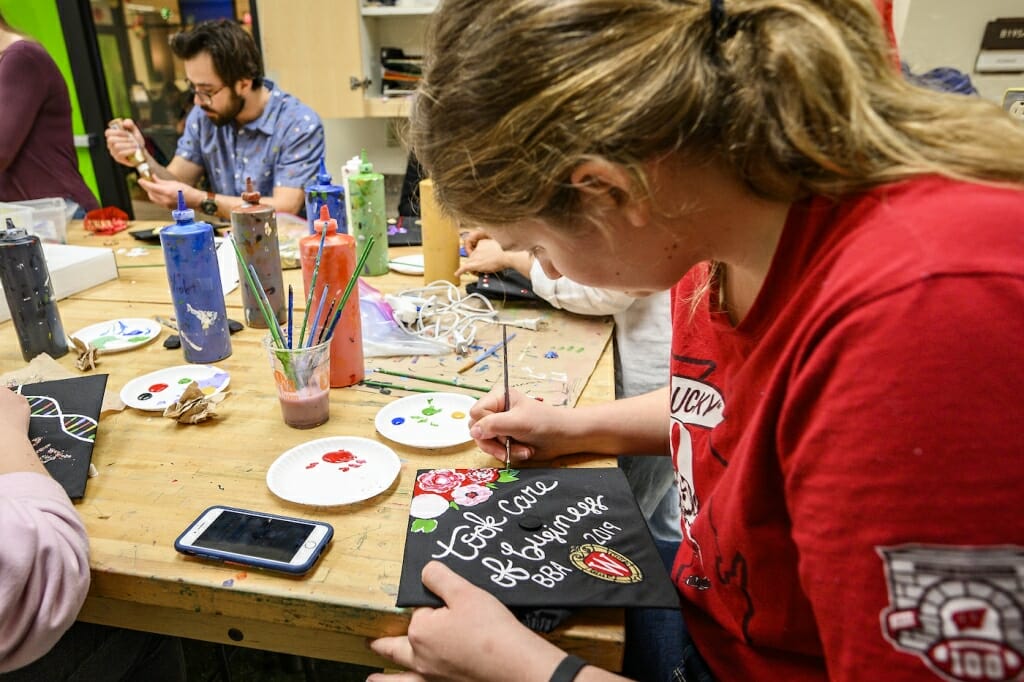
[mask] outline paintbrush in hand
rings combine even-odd
[[[504,389],[504,411],[508,411],[510,407],[510,396],[508,366],[508,346],[507,327],[502,326],[502,334]],[[511,457],[511,438],[506,435],[505,446],[506,453],[505,466],[505,471],[509,470]]]

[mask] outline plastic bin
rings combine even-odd
[[[38,236],[43,242],[58,243],[66,244],[67,240],[68,211],[66,202],[61,198],[45,198],[41,199],[15,201],[10,203],[31,209],[33,213],[30,231]]]
[[[32,225],[34,218],[34,213],[31,208],[9,203],[0,203],[0,229],[7,230],[7,218],[12,219],[16,227],[32,231]]]

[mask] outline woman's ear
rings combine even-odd
[[[603,159],[589,159],[579,164],[572,172],[570,179],[575,189],[583,195],[584,204],[596,208],[602,213],[617,212],[634,227],[641,227],[648,222],[650,209],[646,195],[641,196],[632,175],[622,166]]]

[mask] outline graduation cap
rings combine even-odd
[[[18,392],[29,401],[30,415],[28,436],[37,454],[52,477],[62,484],[70,498],[79,499],[84,495],[107,377],[106,373],[81,377],[22,385]]]
[[[419,470],[413,493],[397,606],[438,606],[443,603],[421,584],[421,570],[427,562],[437,559],[511,608],[640,607],[679,608],[678,594],[661,560],[624,473],[617,468],[504,470],[496,468]]]

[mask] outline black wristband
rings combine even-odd
[[[567,655],[557,666],[551,676],[550,682],[572,682],[579,673],[582,668],[589,664],[586,661],[574,655]]]

